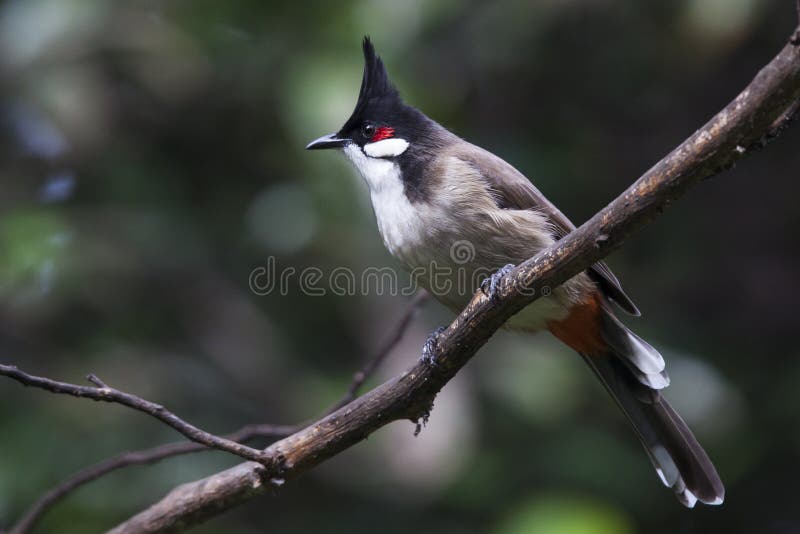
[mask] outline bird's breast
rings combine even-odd
[[[412,204],[406,196],[401,183],[394,186],[387,185],[380,189],[371,191],[371,198],[379,230],[384,243],[389,252],[412,268],[419,262],[433,259],[426,251],[433,245],[437,234],[437,218],[432,207],[420,204]]]

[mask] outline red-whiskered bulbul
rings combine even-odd
[[[414,274],[433,265],[467,273],[466,279],[475,280],[475,273],[495,273],[483,287],[491,294],[499,278],[510,266],[528,259],[576,228],[526,177],[499,157],[464,140],[402,101],[369,39],[364,39],[365,68],[355,111],[339,131],[311,142],[307,149],[341,148],[367,183],[379,229],[386,248]],[[609,268],[602,261],[537,300],[509,320],[505,327],[530,332],[546,330],[579,353],[603,384],[629,419],[664,485],[672,488],[680,502],[691,508],[698,501],[708,504],[722,504],[725,489],[712,463],[686,424],[659,392],[670,383],[661,354],[622,324],[614,313],[611,302],[632,316],[640,313]],[[479,287],[459,291],[456,283],[432,285],[430,276],[416,277],[438,299],[458,313]],[[454,257],[453,246],[467,243],[467,257]]]

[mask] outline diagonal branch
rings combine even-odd
[[[267,465],[245,463],[207,478],[177,487],[158,502],[113,529],[115,533],[167,532],[185,529],[263,493],[272,485],[279,485],[353,445],[389,422],[402,419],[417,420],[426,416],[438,391],[451,379],[510,317],[536,299],[546,289],[562,283],[606,256],[637,230],[656,217],[697,182],[726,170],[774,136],[776,126],[800,97],[800,47],[793,40],[774,58],[734,100],[701,128],[649,170],[615,200],[580,227],[551,247],[513,269],[500,284],[497,301],[490,301],[479,291],[449,327],[434,338],[434,365],[419,362],[406,371],[303,430],[270,446],[265,453],[275,461]]]
[[[210,450],[205,444],[190,441],[171,443],[143,450],[125,452],[101,461],[78,471],[60,482],[35,501],[10,529],[8,534],[26,534],[51,507],[77,489],[114,471],[128,466],[152,464],[171,457]],[[373,357],[367,361],[361,369],[355,373],[345,395],[342,399],[326,411],[326,415],[337,410],[354,399],[362,386],[374,373],[403,337],[420,307],[427,299],[428,295],[424,290],[420,290],[409,305],[388,338]],[[266,438],[279,439],[298,431],[306,425],[302,423],[297,425],[279,425],[261,424],[247,425],[223,438],[234,442],[243,443],[256,438]],[[99,381],[94,375],[90,375],[90,381]]]
[[[367,361],[365,365],[358,371],[354,375],[346,393],[339,402],[334,405],[327,411],[325,415],[332,413],[346,405],[356,398],[358,392],[363,385],[374,373],[402,338],[419,308],[427,299],[429,295],[424,289],[420,289],[411,302],[392,333],[381,348],[373,358]]]

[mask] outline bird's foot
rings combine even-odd
[[[447,327],[439,327],[431,333],[427,338],[423,346],[421,360],[424,363],[432,367],[437,366],[436,357],[436,353],[438,349],[438,337]]]
[[[497,290],[502,278],[512,270],[514,269],[515,265],[511,264],[507,264],[482,281],[480,288],[483,292],[492,302],[496,302],[498,298],[498,294]]]

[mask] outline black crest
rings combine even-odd
[[[388,78],[388,74],[382,61],[377,55],[373,45],[369,37],[365,36],[363,42],[363,50],[365,62],[361,87],[356,107],[353,114],[359,114],[359,111],[381,102],[392,101],[399,102],[400,98],[397,90]]]
[[[366,119],[378,119],[387,118],[395,115],[404,107],[400,98],[399,93],[389,79],[386,69],[381,59],[376,53],[371,40],[365,36],[363,43],[363,50],[365,62],[361,86],[357,102],[354,110],[347,122],[340,130],[340,134],[345,134],[358,127]]]

